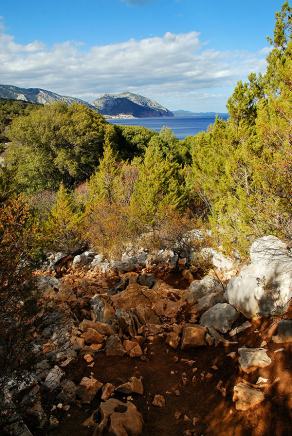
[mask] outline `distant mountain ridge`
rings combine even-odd
[[[122,115],[132,116],[136,118],[157,117],[173,117],[174,115],[172,112],[155,101],[137,94],[126,92],[125,93],[115,94],[105,94],[93,102],[94,105],[101,114],[105,115],[114,116]]]
[[[216,116],[216,115],[225,117],[229,115],[227,113],[215,112],[195,112],[184,110],[174,110],[173,113],[175,117],[194,117],[209,116],[213,117]]]
[[[95,109],[95,107],[87,102],[83,100],[78,98],[60,95],[51,91],[46,90],[39,88],[23,88],[10,85],[0,85],[0,98],[17,100],[21,100],[33,103],[43,104],[47,104],[56,101],[62,101],[68,104],[77,103],[82,104],[92,109]]]
[[[205,112],[196,113],[191,111],[181,110],[171,111],[157,102],[138,94],[127,92],[116,94],[105,94],[94,100],[92,104],[79,98],[61,95],[51,91],[40,88],[24,88],[11,85],[0,85],[0,99],[20,100],[37,104],[48,104],[57,101],[61,101],[68,104],[77,103],[84,105],[91,109],[111,118],[133,118],[168,117],[186,117],[213,116],[218,115],[226,118],[227,113]]]

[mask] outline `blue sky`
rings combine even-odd
[[[29,87],[42,87],[63,94],[77,96],[90,101],[104,92],[132,91],[155,99],[172,109],[186,109],[198,111],[224,111],[226,102],[237,80],[246,78],[249,71],[263,71],[268,47],[266,37],[273,32],[275,12],[280,9],[282,1],[274,0],[107,0],[50,0],[46,2],[38,0],[2,0],[0,10],[2,21],[0,33],[0,82]]]

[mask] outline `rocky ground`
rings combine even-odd
[[[187,258],[179,260],[173,252],[161,252],[151,255],[128,256],[113,264],[90,252],[72,259],[61,257],[51,259],[50,265],[35,273],[41,296],[38,312],[29,331],[31,347],[34,357],[31,366],[9,376],[1,378],[1,410],[2,434],[19,435],[133,435],[290,435],[292,402],[291,377],[292,310],[290,304],[292,277],[292,262],[290,250],[278,238],[268,237],[257,241],[251,248],[251,263],[243,267],[213,252],[213,264],[207,273],[199,268],[191,269]]]

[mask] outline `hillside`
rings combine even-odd
[[[94,101],[93,103],[100,113],[104,115],[115,116],[124,115],[131,116],[139,118],[148,117],[170,117],[174,116],[172,112],[155,101],[139,95],[131,93],[123,93],[119,94],[106,94],[99,98]]]
[[[76,103],[82,104],[93,109],[95,108],[87,102],[83,100],[78,98],[60,95],[51,91],[46,90],[38,88],[22,88],[10,85],[0,85],[0,98],[16,100],[20,100],[33,103],[46,104],[51,103],[57,101],[61,101],[65,102],[69,104]]]

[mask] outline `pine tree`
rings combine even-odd
[[[183,180],[180,166],[176,163],[163,158],[163,152],[155,145],[151,145],[147,148],[143,162],[139,165],[139,174],[131,200],[131,207],[134,215],[142,222],[149,224],[153,224],[158,213],[166,205],[178,210],[183,207],[185,199],[184,192]]]
[[[108,140],[105,143],[103,156],[101,160],[98,168],[95,174],[91,177],[88,185],[89,187],[89,204],[98,201],[108,202],[110,204],[114,203],[116,198],[116,194],[118,182],[119,169],[117,163],[117,159],[115,154]]]
[[[56,198],[48,218],[44,224],[44,229],[48,248],[59,250],[66,252],[73,252],[82,245],[83,241],[81,240],[79,227],[81,219],[81,214],[77,210],[72,194],[61,184],[56,196]]]

